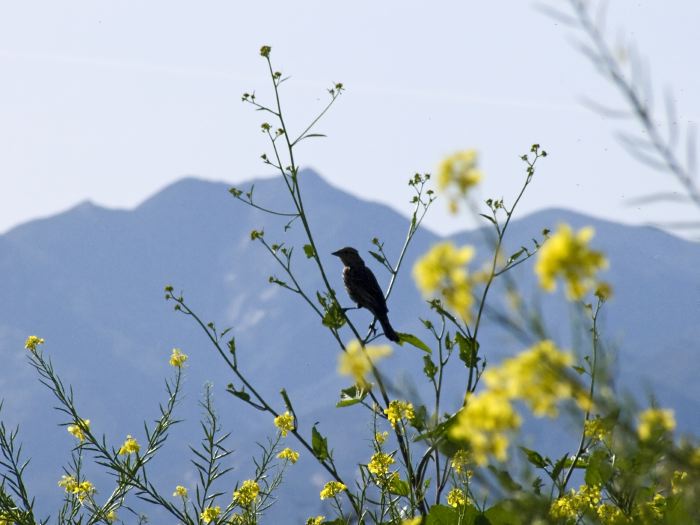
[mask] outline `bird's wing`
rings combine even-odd
[[[357,299],[358,305],[366,308],[371,311],[374,315],[380,315],[388,312],[383,292],[376,278],[371,270],[365,266],[358,268],[353,268],[348,277],[350,282],[347,284]]]

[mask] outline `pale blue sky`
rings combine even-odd
[[[406,213],[409,195],[405,182],[414,171],[431,171],[443,155],[469,146],[481,151],[486,179],[480,191],[483,196],[511,196],[524,173],[518,157],[534,141],[542,143],[550,153],[522,207],[524,212],[557,205],[632,224],[665,218],[696,219],[698,210],[664,206],[628,206],[629,198],[677,188],[668,175],[655,173],[628,157],[612,136],[618,124],[586,110],[578,101],[582,95],[617,105],[617,95],[569,43],[571,32],[521,0],[478,2],[358,1],[350,4],[322,1],[281,2],[88,0],[26,1],[0,3],[0,181],[0,232],[29,219],[59,212],[85,199],[110,207],[131,207],[185,174],[234,183],[269,172],[258,160],[266,145],[258,126],[262,116],[240,102],[240,93],[254,89],[262,96],[269,92],[265,66],[257,51],[262,44],[272,45],[275,67],[292,76],[283,94],[292,128],[299,128],[325,98],[325,87],[340,80],[348,89],[319,129],[330,137],[308,144],[299,152],[299,164],[313,167],[334,184],[364,198],[384,202]],[[658,88],[673,87],[681,124],[696,122],[700,111],[700,78],[697,69],[699,3],[690,0],[673,2],[614,0],[608,21],[612,36],[635,40],[648,60]],[[433,229],[445,233],[470,224],[463,218],[455,222],[440,206],[427,223]]]

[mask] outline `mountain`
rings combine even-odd
[[[214,385],[215,403],[233,450],[229,493],[236,481],[252,476],[255,443],[275,434],[271,419],[227,394],[224,387],[233,380],[196,324],[163,299],[163,286],[171,283],[205,321],[215,321],[218,328],[232,327],[237,342],[239,366],[270,402],[283,411],[279,388],[286,388],[307,433],[315,422],[328,439],[343,472],[352,472],[357,461],[367,461],[370,453],[370,415],[362,408],[335,409],[339,390],[348,383],[336,373],[338,347],[300,297],[268,282],[270,275],[284,276],[260,244],[250,242],[251,229],[264,230],[267,241],[297,246],[293,264],[305,289],[313,292],[322,288],[313,263],[301,254],[302,228],[297,221],[285,232],[286,218],[266,215],[232,199],[225,184],[188,178],[171,185],[132,210],[110,210],[85,202],[57,216],[25,223],[0,237],[0,395],[5,401],[1,417],[9,425],[19,424],[25,454],[32,456],[27,478],[43,515],[57,510],[62,491],[56,486],[75,440],[57,425],[67,422],[51,407],[56,404],[26,361],[23,343],[29,333],[45,337],[44,350],[65,382],[73,385],[81,416],[91,420],[92,429],[117,447],[129,433],[143,441],[142,423],[158,417],[158,403],[165,400],[163,381],[173,373],[167,363],[171,347],[178,347],[191,356],[186,371],[185,396],[175,415],[184,422],[175,426],[161,457],[153,463],[152,480],[167,496],[177,484],[190,485],[195,480],[187,444],[198,445],[201,391],[207,380]],[[641,396],[649,386],[662,404],[676,409],[681,429],[700,433],[700,425],[694,416],[700,409],[696,347],[699,336],[700,246],[651,228],[623,226],[563,210],[545,210],[512,222],[508,247],[511,252],[560,222],[596,227],[595,246],[605,251],[611,263],[606,278],[614,284],[615,297],[605,308],[605,333],[618,369],[620,388]],[[300,174],[304,198],[318,249],[332,282],[344,302],[339,262],[330,252],[349,244],[366,254],[375,235],[384,241],[386,253],[396,256],[405,236],[408,220],[385,205],[363,201],[334,188],[311,169]],[[307,456],[291,468],[266,523],[296,523],[323,509],[315,495],[328,476]],[[441,238],[422,228],[417,234],[389,302],[391,322],[397,330],[428,337],[418,318],[431,316],[409,276],[414,260]],[[483,354],[491,363],[522,348],[525,343],[491,321],[480,340]],[[419,350],[398,347],[384,370],[399,385],[420,387],[420,377],[405,372],[423,368]],[[569,310],[559,295],[544,298],[539,305],[552,335],[571,344]],[[257,179],[240,187],[255,186],[256,204],[278,211],[289,211],[287,190],[279,179]],[[513,271],[526,299],[534,298],[536,286],[528,261]],[[479,254],[487,253],[483,231],[468,231],[452,237],[457,244],[474,244]],[[458,406],[464,375],[456,362],[445,398]],[[110,481],[93,468],[87,471],[104,494],[110,490]],[[389,277],[370,256],[365,258],[383,284]],[[350,312],[360,327],[371,321],[366,311]],[[161,522],[149,506],[135,504]]]

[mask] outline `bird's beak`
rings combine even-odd
[[[333,254],[331,255],[338,256],[339,258],[340,254],[340,250],[337,251],[331,253]]]

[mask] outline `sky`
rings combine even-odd
[[[519,156],[537,141],[549,152],[521,206],[522,214],[549,207],[562,207],[625,223],[640,224],[695,220],[699,210],[676,204],[638,204],[635,199],[655,192],[679,191],[669,174],[656,172],[632,159],[614,138],[617,130],[637,131],[634,123],[619,122],[591,111],[580,102],[584,97],[619,108],[622,100],[573,45],[574,32],[525,1],[398,1],[341,3],[322,1],[282,2],[89,0],[27,1],[0,3],[0,214],[0,233],[30,219],[56,214],[87,199],[105,207],[132,208],[178,178],[191,175],[236,184],[256,176],[273,175],[258,158],[268,147],[259,127],[263,116],[241,102],[240,93],[255,90],[261,101],[270,95],[266,64],[259,54],[260,45],[271,45],[274,67],[290,77],[281,91],[290,129],[301,130],[326,101],[328,86],[341,81],[347,89],[317,129],[328,137],[307,142],[296,154],[299,165],[316,169],[331,183],[362,198],[382,202],[405,214],[410,211],[407,180],[414,172],[431,172],[445,155],[467,148],[478,149],[485,178],[476,196],[513,198],[525,176]],[[689,0],[672,2],[617,0],[610,5],[607,27],[613,42],[634,42],[645,59],[658,94],[670,89],[681,128],[698,121],[700,113],[700,75],[697,64],[699,3]],[[438,205],[426,223],[434,232],[447,233],[474,225],[471,217],[452,217]],[[548,5],[568,6],[565,0],[551,0]]]

